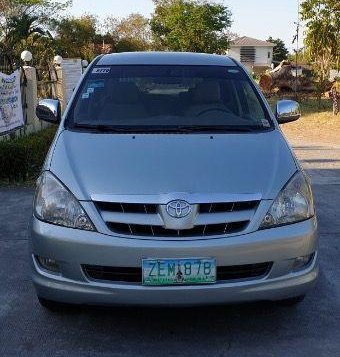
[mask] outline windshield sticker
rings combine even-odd
[[[104,88],[105,84],[105,81],[103,80],[96,80],[94,81],[89,81],[88,86],[88,88],[94,88],[92,89],[99,88]]]
[[[87,93],[91,94],[95,92],[93,91],[96,90],[92,87],[88,87],[90,88],[87,88]]]
[[[98,68],[94,68],[92,71],[92,74],[106,74],[110,72],[110,67],[96,67]]]
[[[260,120],[262,121],[262,125],[265,127],[270,127],[270,124],[268,120],[264,119]]]
[[[87,93],[83,93],[82,95],[82,99],[88,99],[90,95],[90,94],[86,92]]]

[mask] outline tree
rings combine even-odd
[[[324,91],[328,81],[330,69],[333,65],[339,67],[340,57],[340,4],[338,0],[305,0],[301,5],[301,17],[306,23],[305,44],[308,56],[313,66],[316,75],[319,98],[321,100],[321,93]]]
[[[209,2],[204,0],[154,0],[156,6],[151,21],[151,28],[156,49],[163,49],[177,51],[202,52],[215,53],[224,53],[229,48],[230,40],[227,32],[231,25],[231,13],[227,7],[221,4]]]
[[[79,57],[90,61],[96,56],[94,43],[97,33],[97,18],[91,15],[86,15],[79,17],[66,17],[55,23],[55,28],[56,36],[55,40],[58,53],[65,57]]]
[[[293,53],[289,53],[287,57],[288,61],[293,62],[295,62],[297,59],[297,63],[301,65],[309,65],[310,63],[308,56],[306,54],[306,50],[303,46],[303,48],[301,48],[296,52],[295,50]]]
[[[52,38],[48,30],[49,23],[54,16],[56,16],[70,4],[69,1],[61,3],[62,2],[47,0],[0,0],[0,49],[3,54],[11,60],[17,58],[21,51],[25,49],[28,43],[31,47],[30,49],[34,54],[36,44],[39,48],[40,42],[44,42],[44,47],[51,42]]]
[[[151,31],[150,27],[149,20],[140,14],[134,13],[127,17],[120,19],[112,17],[108,17],[105,22],[104,28],[105,26],[107,33],[112,37],[113,48],[115,52],[132,51],[140,51],[147,50],[151,48]]]
[[[280,62],[283,60],[287,59],[287,57],[289,53],[288,49],[287,49],[283,40],[279,38],[275,39],[270,36],[269,37],[267,40],[267,41],[272,43],[276,45],[274,46],[273,51],[273,61],[276,62]]]

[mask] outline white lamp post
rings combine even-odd
[[[62,56],[58,55],[57,54],[54,58],[53,62],[55,66],[61,66],[61,65],[63,61],[63,60]]]
[[[29,65],[28,64],[32,59],[33,57],[31,52],[27,50],[26,50],[21,53],[21,58],[25,65]]]

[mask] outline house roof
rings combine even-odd
[[[273,47],[276,45],[275,44],[265,41],[245,36],[244,36],[236,39],[232,42],[231,47],[252,46],[265,47]]]

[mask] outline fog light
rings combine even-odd
[[[38,257],[36,257],[41,267],[45,269],[46,270],[58,273],[60,272],[59,264],[53,259],[36,256]]]
[[[293,271],[297,271],[302,269],[308,266],[312,260],[314,256],[314,253],[312,253],[312,254],[304,256],[297,257],[294,262],[293,267]]]

